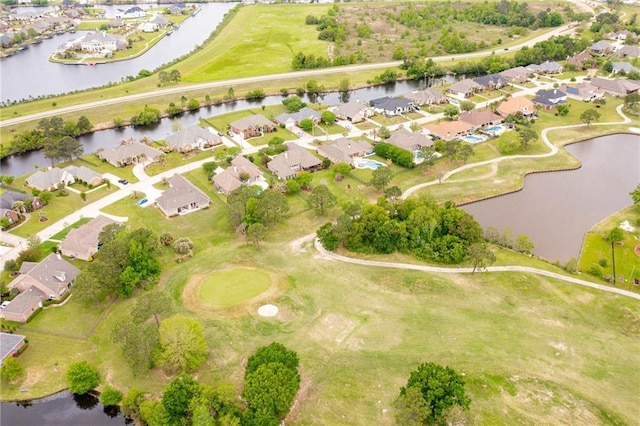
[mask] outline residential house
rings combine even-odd
[[[113,19],[110,21],[109,22],[109,27],[114,28],[120,28],[124,26],[125,24],[123,20],[124,19],[117,18],[119,19]]]
[[[0,366],[3,366],[4,360],[10,357],[16,357],[22,347],[26,344],[24,335],[5,333],[0,331]]]
[[[604,40],[600,40],[589,47],[588,49],[592,54],[600,56],[605,56],[613,52],[614,46],[610,43]]]
[[[185,5],[183,4],[172,4],[168,6],[167,7],[167,8],[172,15],[178,15],[182,14],[183,10],[185,9]]]
[[[519,96],[517,97],[512,97],[500,103],[497,109],[498,114],[499,114],[503,117],[505,117],[512,114],[521,113],[525,118],[530,119],[535,117],[536,110],[533,102],[527,98],[523,96]]]
[[[470,79],[465,79],[455,83],[449,87],[447,91],[452,94],[458,96],[466,98],[473,96],[476,92],[480,92],[484,89],[481,85]]]
[[[44,171],[39,170],[25,180],[25,184],[30,187],[43,191],[46,190],[53,191],[61,187],[74,183],[75,179],[73,175],[67,171],[56,167],[54,167]]]
[[[65,171],[73,176],[76,182],[83,182],[88,185],[92,187],[102,184],[104,180],[102,176],[94,171],[84,166],[72,166],[67,167],[62,170]]]
[[[349,101],[351,102],[337,106],[333,111],[337,118],[341,120],[345,120],[349,121],[353,123],[358,123],[363,121],[369,117],[373,116],[374,112],[367,106],[356,101]]]
[[[625,29],[620,31],[612,32],[606,35],[607,39],[614,40],[625,41],[628,39],[634,40],[634,42],[637,38],[636,34],[628,30]]]
[[[179,152],[188,152],[197,149],[201,149],[222,144],[222,140],[216,133],[195,125],[184,128],[184,129],[165,138],[166,146],[172,150]]]
[[[153,24],[157,25],[158,28],[165,28],[171,23],[166,18],[160,15],[156,15],[156,16],[152,18],[149,22]]]
[[[624,46],[615,53],[621,57],[639,58],[640,56],[640,47],[636,46],[632,46],[626,45],[628,46]]]
[[[90,32],[79,38],[71,40],[67,42],[58,48],[59,51],[70,50],[81,50],[86,52],[101,53],[127,49],[128,43],[124,36],[109,34],[103,31],[104,32]]]
[[[400,98],[384,97],[369,101],[370,106],[375,112],[389,116],[394,116],[399,115],[410,112],[414,110],[413,104],[410,100],[405,98]]]
[[[310,119],[315,125],[320,121],[322,117],[320,113],[308,107],[304,107],[297,112],[289,113],[282,113],[275,117],[275,122],[279,124],[284,124],[287,129],[290,129],[295,126],[299,126],[300,122],[306,119]]]
[[[177,215],[190,213],[194,211],[209,207],[211,200],[206,194],[181,175],[176,174],[169,179],[170,188],[164,191],[160,197],[156,201],[157,207],[168,217]]]
[[[558,63],[554,61],[546,61],[541,64],[532,64],[526,67],[526,69],[533,73],[542,74],[558,74],[563,73],[564,67]]]
[[[59,246],[61,254],[68,257],[72,257],[87,261],[97,252],[101,244],[99,237],[100,232],[108,225],[118,223],[114,220],[103,215],[99,215],[77,228],[71,230],[64,239],[60,242]]]
[[[373,153],[373,149],[372,145],[365,141],[356,141],[346,138],[339,138],[329,143],[319,146],[317,150],[318,154],[330,160],[334,163],[340,162],[350,164],[350,165],[354,164],[354,158],[362,157]]]
[[[550,109],[554,108],[559,104],[565,104],[567,100],[567,94],[559,89],[546,89],[542,90],[538,90],[535,96],[532,101],[533,103],[542,107],[546,109]]]
[[[23,27],[21,31],[23,33],[28,36],[28,33],[29,29],[33,29],[38,35],[41,35],[53,27],[54,26],[47,21],[45,20],[41,20],[32,23]]]
[[[490,110],[486,109],[487,110],[477,110],[467,111],[460,113],[458,119],[459,121],[467,123],[473,127],[473,130],[477,130],[483,127],[495,125],[500,123],[504,120],[502,117],[494,113]]]
[[[126,10],[122,9],[117,9],[114,15],[115,18],[125,19],[140,18],[146,16],[147,13],[144,10],[137,6],[134,6]]]
[[[576,69],[581,70],[592,68],[596,68],[598,65],[597,60],[595,60],[593,56],[587,51],[582,52],[568,58],[567,56],[566,63],[575,65]]]
[[[12,300],[1,312],[2,316],[7,320],[24,323],[38,308],[42,307],[42,302],[46,300],[61,300],[68,292],[80,271],[62,258],[59,254],[52,253],[39,263],[33,262],[23,262],[22,266],[17,277],[9,283],[8,287],[18,289],[21,293]]]
[[[627,74],[631,72],[640,72],[640,70],[629,63],[627,62],[613,62],[612,67],[612,73],[615,74]]]
[[[232,131],[236,133],[242,134],[245,139],[262,136],[264,133],[271,132],[275,132],[277,128],[276,124],[272,122],[262,115],[257,114],[242,118],[231,123],[229,125]]]
[[[425,128],[430,134],[439,139],[446,141],[452,140],[463,136],[473,130],[473,126],[465,122],[459,121],[443,121],[443,122],[431,124],[427,124]]]
[[[592,85],[588,82],[584,82],[574,86],[561,86],[560,89],[567,94],[567,98],[587,102],[589,102],[597,98],[603,97],[605,93],[604,90],[598,88]]]
[[[231,166],[214,176],[213,180],[213,184],[216,189],[226,195],[243,185],[253,186],[254,184],[265,188],[266,184],[262,171],[254,164],[246,158],[242,156],[236,156],[231,162]]]
[[[155,162],[163,153],[159,150],[145,144],[137,142],[126,142],[113,149],[106,149],[98,153],[98,157],[103,160],[108,162],[116,167],[121,167],[144,161]]]
[[[158,25],[152,22],[143,22],[145,23],[141,23],[138,27],[140,31],[147,33],[152,33],[158,31],[159,28]]]
[[[24,193],[8,190],[0,195],[0,218],[4,217],[9,221],[9,225],[19,222],[21,219],[20,214],[29,211],[34,211],[44,206],[44,204],[40,198],[30,196]],[[27,203],[29,204],[28,208],[24,207],[17,209],[13,207],[20,203]]]
[[[473,79],[473,81],[483,87],[483,90],[494,90],[499,89],[505,86],[509,83],[509,80],[498,73],[490,74]]]
[[[399,127],[386,141],[387,143],[412,152],[420,151],[423,147],[432,146],[433,144],[433,140],[421,132],[413,132],[408,130],[403,127]]]
[[[424,90],[410,92],[402,95],[414,104],[420,106],[425,105],[429,105],[440,104],[448,102],[448,99],[443,95],[441,91],[433,88],[428,88]]]
[[[315,156],[308,151],[294,144],[287,144],[288,150],[275,156],[267,165],[267,168],[278,176],[278,178],[286,180],[294,178],[298,172],[305,171],[312,171],[321,167],[322,162]]]
[[[14,33],[12,32],[7,32],[7,33],[0,35],[0,43],[1,47],[6,48],[12,46],[14,43]]]
[[[591,85],[603,90],[606,93],[614,96],[621,97],[625,96],[630,93],[640,93],[640,81],[629,80],[620,78],[616,79],[607,79],[598,77],[591,80]]]

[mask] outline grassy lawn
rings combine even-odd
[[[152,176],[180,166],[190,162],[197,161],[211,157],[213,160],[213,150],[208,149],[206,150],[196,150],[186,153],[172,152],[165,155],[165,162],[157,162],[149,165],[144,169],[148,176]]]
[[[299,138],[287,129],[283,129],[278,127],[275,132],[264,133],[263,136],[252,138],[245,140],[254,146],[260,146],[267,145],[269,141],[275,137],[279,137],[286,141],[298,139]]]
[[[392,116],[388,117],[383,115],[378,114],[370,118],[374,121],[378,123],[383,126],[388,126],[405,123],[409,120],[402,116]],[[363,130],[365,129],[360,129]]]
[[[60,240],[64,239],[69,232],[73,229],[77,228],[91,220],[91,218],[83,218],[78,221],[72,224],[61,231],[52,236],[50,239],[55,240]]]
[[[138,180],[133,173],[133,166],[129,166],[120,168],[115,167],[107,162],[100,159],[95,155],[92,154],[73,161],[75,165],[88,167],[100,174],[109,173],[127,180],[130,182],[137,182]]]
[[[236,268],[228,270],[218,271],[208,275],[204,280],[200,288],[199,296],[202,301],[210,305],[221,307],[232,307],[247,301],[263,292],[269,288],[271,280],[269,274],[264,271],[256,269]]]
[[[191,83],[230,78],[234,78],[289,71],[293,57],[298,52],[320,56],[327,56],[327,43],[317,39],[317,32],[315,26],[305,24],[305,17],[310,14],[319,16],[325,13],[331,5],[253,5],[240,8],[236,16],[216,38],[196,54],[181,62],[180,67],[183,72],[182,81]]]
[[[582,76],[586,76],[588,72],[584,71],[564,71],[563,73],[555,75],[554,77],[559,80],[569,80],[576,77]]]
[[[624,239],[622,243],[614,246],[616,269],[616,276],[624,276],[625,282],[616,281],[616,285],[626,288],[633,288],[633,278],[640,279],[640,259],[634,252],[634,247],[639,244],[638,239],[640,235],[640,225],[637,220],[640,216],[640,205],[635,205],[626,208],[604,219],[593,227],[586,235],[583,244],[579,261],[579,267],[584,272],[589,272],[593,265],[601,262],[600,267],[605,275],[612,276],[612,257],[611,242],[605,238],[608,233],[626,219],[636,230],[632,232],[624,232]]]
[[[323,123],[321,123],[314,127],[312,134],[315,137],[322,138],[322,136],[327,134],[331,135],[340,134],[347,132],[345,128],[336,124],[327,125]],[[317,127],[320,127],[321,130],[316,130]]]
[[[354,126],[360,130],[368,130],[373,129],[379,127],[375,125],[375,124],[368,121],[364,121],[366,122],[359,123]]]

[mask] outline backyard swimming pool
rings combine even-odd
[[[502,125],[495,125],[489,127],[485,129],[485,132],[495,136],[502,134],[506,129],[506,127]]]
[[[488,139],[484,136],[476,135],[471,134],[473,135],[467,135],[461,138],[463,139],[461,140],[471,143],[475,144],[476,143],[480,143],[485,141]]]
[[[355,162],[355,167],[359,169],[369,168],[370,169],[375,170],[381,167],[386,165],[382,163],[375,160],[364,159],[360,159]]]

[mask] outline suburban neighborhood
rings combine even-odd
[[[245,1],[225,7],[208,38],[188,54],[100,87],[21,100],[1,100],[0,242],[0,396],[3,424],[25,417],[31,425],[48,421],[36,410],[16,410],[14,401],[28,400],[52,413],[69,412],[62,424],[99,424],[105,413],[118,424],[162,425],[231,424],[634,424],[637,410],[638,322],[640,315],[640,180],[635,159],[640,151],[640,3],[573,0],[567,3],[473,2],[455,5],[438,2],[337,3]],[[220,5],[173,2],[96,5],[66,1],[55,5],[18,2],[0,6],[0,38],[3,61],[19,60],[22,51],[62,34],[66,40],[47,58],[57,66],[91,72],[144,54],[162,40]],[[76,400],[81,396],[94,401],[87,410]]]

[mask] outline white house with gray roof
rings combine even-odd
[[[181,175],[176,174],[169,179],[170,187],[162,193],[162,194],[156,201],[156,206],[168,217],[185,214],[209,207],[211,200],[206,194]]]
[[[389,116],[394,116],[413,111],[413,102],[406,98],[400,98],[384,97],[369,101],[370,106],[375,112]]]
[[[409,100],[415,105],[428,105],[439,104],[448,102],[447,98],[442,93],[442,92],[434,88],[428,88],[423,90],[417,91],[413,91],[402,95]]]
[[[81,50],[87,52],[101,53],[108,52],[114,52],[118,50],[123,50],[128,47],[128,43],[125,37],[118,35],[103,32],[90,32],[76,39],[69,41],[61,46],[58,50]]]
[[[94,186],[100,185],[104,180],[101,175],[94,171],[84,166],[76,166],[72,165],[62,169],[74,177],[76,181],[81,181],[86,183],[87,185]]]

